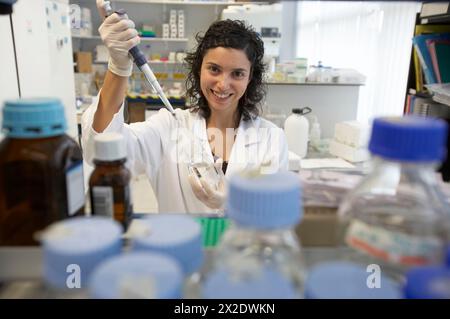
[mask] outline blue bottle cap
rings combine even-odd
[[[67,125],[64,113],[64,107],[59,99],[51,98],[36,98],[32,99],[28,98],[26,99],[9,100],[5,102],[3,110],[3,116],[2,129],[8,137],[19,138],[37,138],[50,137],[64,134],[67,128]]]
[[[450,268],[450,245],[448,248],[447,246],[446,257],[446,266]]]
[[[369,145],[369,150],[374,154],[390,160],[412,162],[419,162],[440,161],[444,159],[446,155],[447,125],[445,121],[441,120],[414,116],[407,116],[403,117],[396,117],[378,118],[373,121],[372,133]]]
[[[176,261],[167,255],[157,253],[141,252],[132,252],[111,258],[100,265],[93,273],[89,282],[89,293],[92,298],[103,299],[137,298],[142,299],[177,299],[182,297],[182,282],[183,278],[181,269]]]
[[[305,283],[305,297],[309,299],[401,299],[401,293],[399,287],[391,280],[383,276],[380,277],[379,286],[370,284],[372,288],[369,287],[368,280],[372,273],[367,272],[365,268],[353,263],[336,261],[337,262],[330,262],[322,263],[311,269]]]
[[[273,269],[267,268],[263,268],[251,273],[245,274],[240,278],[224,269],[220,269],[210,275],[210,276],[205,282],[202,292],[202,297],[208,299],[293,299],[301,297],[300,293],[296,291],[293,285],[280,273]]]
[[[200,224],[191,217],[185,215],[166,214],[160,215],[150,216],[140,220],[135,221],[143,224],[149,229],[144,235],[133,238],[133,250],[139,251],[141,250],[150,251],[154,251],[168,254],[178,261],[185,274],[191,273],[199,269],[203,261],[202,233]]]
[[[104,217],[93,216],[91,217],[76,217],[55,223],[49,226],[42,236],[41,241],[43,246],[44,274],[44,279],[49,285],[59,289],[64,289],[68,288],[67,279],[71,272],[80,270],[80,282],[81,288],[84,288],[93,269],[101,262],[105,259],[120,253],[122,245],[121,238],[122,232],[120,224],[108,218]]]
[[[406,275],[405,297],[409,299],[450,299],[450,268],[446,268],[437,266],[431,267],[419,267],[411,269]]]
[[[229,185],[229,191],[226,212],[230,218],[238,224],[259,229],[270,229],[294,226],[299,222],[303,213],[301,201],[300,178],[292,172],[279,172],[279,173],[247,177],[240,175],[235,175],[231,177]]]

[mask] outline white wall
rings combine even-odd
[[[310,107],[312,110],[312,115],[316,115],[320,124],[323,138],[331,138],[334,134],[334,126],[337,122],[351,120],[356,120],[357,116],[358,97],[360,86],[355,85],[297,84],[269,84],[267,94],[266,103],[266,107],[271,112],[283,113],[290,116],[292,108]]]

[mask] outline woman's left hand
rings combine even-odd
[[[195,174],[191,172],[188,177],[191,186],[194,193],[197,198],[207,206],[212,209],[219,209],[223,208],[226,196],[225,195],[225,191],[224,178],[221,178],[218,185],[217,190],[206,180],[203,176],[199,177]],[[220,165],[215,164],[216,168]]]

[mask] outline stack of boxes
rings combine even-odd
[[[185,19],[184,10],[179,10],[172,9],[170,10],[169,23],[162,24],[162,37],[165,38],[184,38],[185,36]]]
[[[185,21],[184,10],[178,10],[178,37],[180,38],[184,38],[185,36]]]
[[[170,29],[169,24],[165,23],[162,26],[162,38],[169,38],[170,36]]]
[[[170,28],[170,38],[177,38],[177,12],[175,9],[171,9],[170,12],[169,24]]]
[[[334,139],[330,143],[329,150],[330,154],[337,156],[351,162],[361,162],[369,159],[369,154],[367,147],[370,135],[370,126],[356,121],[346,121],[344,122],[340,122],[335,125]]]

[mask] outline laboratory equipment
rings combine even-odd
[[[287,172],[266,175],[245,174],[245,176],[235,175],[231,177],[226,212],[231,221],[231,225],[225,232],[218,246],[211,256],[211,261],[207,268],[201,272],[200,284],[201,298],[301,298],[303,294],[304,270],[299,241],[293,230],[294,226],[300,221],[302,214],[300,187],[299,180],[295,173]]]
[[[141,234],[133,238],[132,243],[132,247],[133,251],[153,251],[168,254],[178,261],[184,274],[187,275],[197,270],[201,265],[203,261],[202,240],[201,228],[199,223],[189,216],[174,214],[162,215],[150,216],[133,222],[139,223],[139,227]]]
[[[94,160],[95,168],[91,175],[89,180],[91,207],[92,215],[108,216],[121,223],[125,231],[131,222],[133,210],[130,187],[131,173],[125,166],[126,158],[126,148],[124,139],[122,135],[117,133],[104,133],[96,136],[94,140],[95,146],[95,153]]]
[[[427,267],[417,267],[410,270],[406,275],[406,283],[404,289],[405,298],[412,299],[450,299],[450,268],[442,266],[429,266]]]
[[[371,272],[368,272],[366,268],[350,262],[340,261],[321,262],[309,270],[305,285],[305,298],[310,299],[402,299],[402,294],[401,289],[390,279],[381,275],[376,281],[370,278]]]
[[[320,125],[318,121],[316,116],[313,116],[312,119],[312,123],[310,131],[310,142],[313,147],[318,148],[319,148],[321,137],[321,132]]]
[[[343,254],[343,258],[352,260],[364,266],[375,264],[381,268],[382,273],[400,282],[404,281],[404,274],[410,267],[436,264],[442,262],[449,239],[450,209],[438,186],[435,171],[436,166],[444,157],[446,152],[445,143],[447,131],[446,123],[440,120],[410,116],[402,117],[380,118],[374,119],[369,149],[374,158],[372,172],[368,175],[349,193],[341,204],[338,213],[341,225],[339,236],[341,244],[349,248],[348,254]]]
[[[92,274],[89,284],[89,294],[91,298],[101,299],[177,299],[182,297],[182,272],[177,262],[169,256],[158,253],[140,252],[132,252],[111,258],[98,266]]]
[[[143,73],[146,79],[149,83],[155,90],[165,106],[171,113],[171,114],[175,116],[175,112],[171,104],[167,98],[163,90],[157,80],[154,74],[148,65],[146,56],[142,53],[138,46],[134,46],[129,52],[132,56],[135,62],[138,67]],[[116,13],[121,16],[125,15],[127,13],[122,9],[115,11],[112,9],[110,1],[104,1],[104,8],[107,15],[108,16],[114,13]]]
[[[199,271],[204,261],[204,255],[202,241],[201,225],[192,217],[184,215],[172,214],[151,216],[142,219],[134,220],[133,224],[137,230],[132,238],[132,250],[140,252],[155,252],[167,254],[177,261],[181,268],[185,279],[184,292],[184,297],[198,297],[198,291]]]
[[[120,253],[122,248],[121,233],[120,225],[116,222],[104,217],[79,217],[72,219],[58,222],[51,225],[43,231],[40,237],[43,250],[43,278],[48,287],[56,292],[60,290],[60,293],[87,289],[89,278],[95,267],[105,260]]]
[[[284,128],[286,135],[288,145],[288,149],[296,154],[302,158],[306,157],[308,148],[309,132],[309,122],[305,115],[311,112],[311,108],[307,107],[302,108],[296,108],[292,109],[292,113],[286,120],[284,124]]]
[[[2,128],[6,136],[0,144],[0,245],[37,245],[33,234],[56,221],[73,216],[84,214],[84,192],[82,154],[78,145],[72,138],[65,134],[67,126],[64,114],[64,108],[59,99],[49,98],[38,98],[34,99],[22,99],[6,101],[3,108],[3,115]]]

